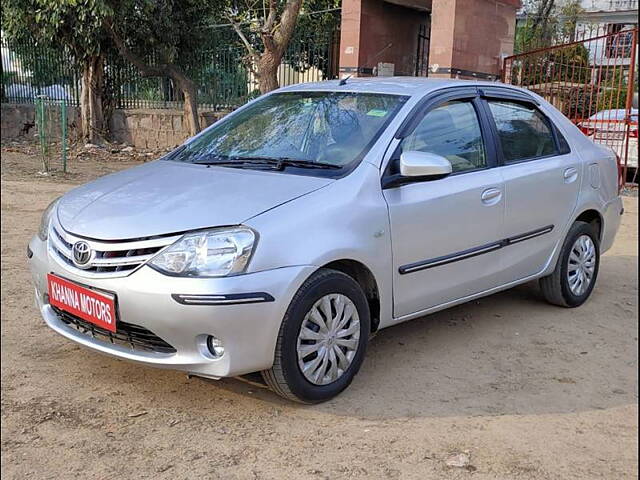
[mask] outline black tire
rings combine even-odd
[[[600,248],[597,229],[594,225],[580,221],[576,221],[571,227],[566,237],[556,266],[552,274],[540,279],[539,283],[544,297],[551,304],[569,308],[574,308],[580,306],[588,299],[591,294],[596,282],[600,263]],[[569,264],[569,257],[573,246],[577,239],[582,235],[586,235],[590,237],[596,249],[595,266],[593,277],[586,291],[581,295],[575,295],[571,290],[567,275]]]
[[[261,372],[265,383],[278,395],[293,401],[310,404],[326,401],[337,395],[348,387],[359,370],[365,355],[370,331],[370,313],[366,296],[357,282],[351,277],[341,272],[328,269],[320,269],[308,278],[294,296],[283,319],[278,336],[273,366],[269,369]],[[317,301],[324,296],[333,293],[338,293],[346,296],[355,304],[360,322],[360,333],[358,347],[351,364],[337,380],[326,385],[317,385],[308,381],[300,370],[297,357],[297,339],[305,316]]]

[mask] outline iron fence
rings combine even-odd
[[[638,54],[638,29],[634,28],[580,39],[507,57],[503,66],[503,82],[525,87],[539,94],[559,109],[595,142],[611,148],[619,158],[621,181],[636,183],[638,160],[638,110],[633,108],[633,97],[638,88],[636,66]]]
[[[68,105],[77,105],[80,97],[81,71],[74,58],[68,51],[39,45],[32,41],[10,45],[3,37],[0,43],[2,75],[1,94],[2,102],[17,103],[34,103],[38,97],[45,97],[55,100],[65,100]]]
[[[63,49],[44,46],[31,41],[20,44],[11,44],[3,38],[1,43],[2,53],[2,101],[12,103],[34,103],[36,98],[43,96],[53,100],[64,100],[67,105],[79,105],[81,85],[81,66],[71,54]],[[259,93],[257,80],[245,61],[246,51],[238,42],[232,29],[226,28],[212,32],[212,40],[206,47],[190,56],[188,62],[179,65],[197,85],[199,108],[203,110],[217,110],[237,107]],[[169,78],[144,78],[134,66],[115,53],[111,53],[106,56],[104,64],[104,85],[103,98],[115,108],[181,108],[183,103],[181,93]],[[338,74],[339,42],[339,23],[335,22],[329,28],[311,38],[303,32],[294,36],[278,69],[278,77],[281,86],[337,78]],[[154,58],[146,58],[149,63],[154,63]]]

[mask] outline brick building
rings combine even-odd
[[[340,63],[340,76],[351,75],[361,76],[382,75],[422,75],[451,77],[493,79],[500,74],[501,58],[513,53],[516,13],[520,6],[520,0],[342,0]]]

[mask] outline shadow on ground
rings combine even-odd
[[[637,306],[633,289],[637,292],[635,257],[609,256],[603,261],[599,283],[590,301],[579,309],[565,309],[548,305],[543,300],[535,282],[381,331],[371,342],[364,365],[351,387],[334,400],[320,405],[298,407],[339,415],[370,418],[419,417],[559,413],[608,408],[637,401],[636,371],[637,325],[634,314]],[[249,410],[256,400],[274,406],[291,405],[270,392],[233,379],[217,381],[187,380],[183,374],[152,369],[122,362],[87,352],[79,360],[77,351],[65,361],[80,361],[83,370],[104,375],[104,381],[116,389],[124,383],[131,384],[127,395],[161,398],[168,405],[175,402],[195,415],[202,409],[215,408],[216,401],[245,403]]]

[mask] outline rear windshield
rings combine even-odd
[[[408,98],[404,96],[367,93],[331,92],[285,92],[265,96],[238,113],[221,121],[208,131],[167,158],[179,162],[201,163],[213,163],[239,159],[289,159],[298,161],[330,164],[341,167],[346,166],[360,159]]]

